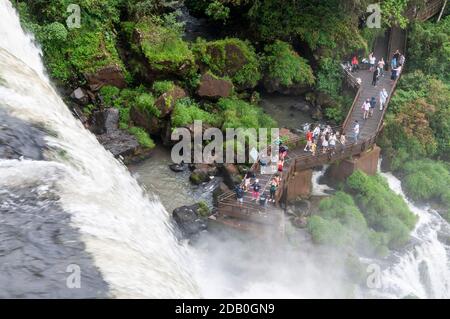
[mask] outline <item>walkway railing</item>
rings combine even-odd
[[[392,95],[395,89],[402,72],[401,72],[391,87],[388,98],[379,121],[373,133],[363,139],[357,140],[351,140],[350,136],[344,146],[338,142],[335,149],[330,149],[324,152],[318,148],[315,155],[306,152],[293,158],[287,158],[285,168],[281,174],[281,182],[277,190],[276,197],[276,201],[280,202],[283,197],[286,193],[290,178],[298,171],[304,170],[330,163],[355,156],[365,152],[373,148],[377,138],[383,127],[383,119]],[[273,218],[281,218],[280,214],[270,214],[270,208],[247,202],[240,204],[236,201],[234,192],[230,191],[218,197],[219,207],[219,212],[225,215],[240,218],[244,218],[262,223],[268,223],[273,221]],[[347,81],[357,85],[358,90],[345,120],[342,126],[342,133],[346,132],[352,115],[355,111],[356,103],[364,90],[363,87],[347,69],[343,68],[344,74]],[[252,166],[253,172],[257,172],[259,165],[257,160]],[[263,192],[274,175],[271,175],[262,188]],[[293,154],[292,149],[288,154]],[[304,144],[299,147],[303,148]]]

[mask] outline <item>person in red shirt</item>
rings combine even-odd
[[[307,143],[304,149],[305,152],[310,150],[311,148],[312,143],[313,135],[312,131],[309,128],[306,134],[306,139]]]
[[[359,70],[359,62],[357,56],[355,56],[357,55],[353,56],[351,63],[352,68],[352,72],[356,72],[354,71]]]

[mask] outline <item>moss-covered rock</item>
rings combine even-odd
[[[122,25],[125,30],[133,52],[144,57],[145,66],[148,72],[147,76],[150,80],[170,75],[182,78],[195,72],[196,66],[194,60],[194,56],[187,43],[181,38],[181,34],[176,30],[166,27],[151,19],[145,19],[135,24],[127,22]]]
[[[254,49],[248,42],[233,38],[229,38],[208,42],[200,39],[194,44],[193,49],[197,62],[202,70],[209,70],[215,74],[222,77],[229,77],[238,88],[242,89],[255,87],[261,78],[260,64]]]
[[[310,88],[314,83],[315,79],[313,72],[306,59],[299,56],[293,49],[291,45],[285,42],[276,40],[273,44],[265,46],[264,71],[264,87],[270,92],[277,91],[283,93],[293,93],[302,94]]]
[[[198,89],[197,94],[202,97],[215,98],[228,97],[232,94],[233,90],[233,85],[231,81],[227,79],[221,78],[218,77],[209,72],[207,72],[202,75]]]

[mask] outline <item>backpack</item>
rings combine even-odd
[[[259,191],[261,187],[259,184],[255,184],[253,185],[253,189],[255,192],[259,192]]]
[[[270,192],[274,193],[276,191],[277,187],[275,184],[271,184],[270,188]]]

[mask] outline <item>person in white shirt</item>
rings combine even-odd
[[[375,69],[376,58],[373,53],[372,51],[369,55],[369,59],[370,71],[374,71]]]
[[[385,88],[384,88],[380,91],[379,95],[380,107],[380,111],[382,111],[387,100],[388,96],[388,94]]]
[[[370,99],[368,99],[363,103],[362,107],[363,113],[363,119],[366,120],[368,119],[370,111]]]
[[[359,122],[356,119],[355,122],[353,129],[354,137],[355,141],[359,140],[358,139],[359,134],[360,130]]]

